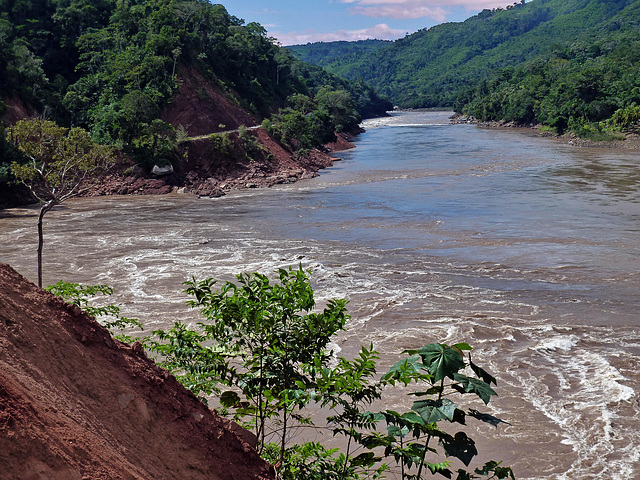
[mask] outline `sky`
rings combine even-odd
[[[267,29],[269,36],[274,37],[283,45],[305,44],[311,42],[345,40],[352,41],[370,38],[394,40],[423,28],[427,28],[445,22],[460,22],[486,8],[506,7],[516,0],[306,0],[220,0],[230,13],[248,22],[257,22]]]

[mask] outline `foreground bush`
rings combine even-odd
[[[459,404],[463,398],[480,399],[486,406],[494,394],[495,378],[471,360],[471,346],[465,343],[450,345],[435,343],[404,352],[407,356],[392,366],[387,373],[377,378],[376,363],[379,355],[372,346],[362,347],[355,359],[335,358],[329,347],[331,338],[345,328],[348,317],[345,299],[331,299],[322,311],[317,312],[308,271],[291,268],[278,270],[276,282],[261,273],[239,274],[236,282],[225,282],[218,290],[213,279],[186,281],[189,306],[200,309],[204,320],[192,327],[177,321],[170,330],[159,330],[143,340],[147,347],[158,354],[160,364],[174,373],[183,384],[204,400],[213,394],[221,406],[221,414],[228,415],[255,433],[261,455],[276,466],[279,478],[295,480],[383,478],[392,461],[398,466],[402,480],[424,479],[427,472],[461,480],[484,477],[491,479],[515,478],[511,469],[491,460],[473,471],[453,467],[448,457],[458,459],[467,469],[478,453],[473,440],[464,431],[448,432],[456,424],[465,425],[468,419],[476,419],[497,426],[502,420]],[[374,401],[379,401],[385,388],[399,385],[417,398],[408,412],[386,410],[374,413],[369,410]],[[291,440],[291,429],[299,426],[321,430],[346,438],[346,448],[341,450],[313,442],[297,443]],[[89,307],[85,296],[96,292],[75,287],[67,298],[83,308]],[[322,425],[314,425],[309,417],[310,406],[320,406],[327,415]],[[88,312],[98,315],[99,309]]]

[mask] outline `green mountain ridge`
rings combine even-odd
[[[429,29],[424,29],[380,48],[342,57],[333,57],[324,65],[327,70],[347,78],[364,80],[401,107],[453,106],[460,90],[488,77],[497,69],[524,64],[580,37],[598,38],[602,32],[602,26],[615,17],[619,22],[627,16],[634,17],[638,2],[634,0],[534,0],[515,4],[505,9],[485,10],[463,22],[442,24]],[[303,52],[317,47],[307,45],[291,47],[304,58],[315,58]]]
[[[393,42],[390,41],[369,39],[352,42],[343,41],[307,43],[306,45],[298,45],[288,46],[287,48],[297,54],[302,61],[322,67],[330,67],[336,64],[349,64],[355,62],[364,55],[389,45]]]
[[[541,124],[560,134],[569,130],[581,136],[599,140],[611,139],[620,135],[616,132],[635,131],[640,115],[640,78],[637,74],[640,63],[640,2],[634,2],[614,16],[576,37],[573,41],[555,45],[545,53],[523,64],[501,70],[461,92],[454,106],[456,110],[486,121],[500,120],[520,124]]]
[[[337,78],[298,61],[268,37],[264,28],[255,22],[248,23],[228,13],[224,6],[201,0],[190,1],[178,0],[29,0],[0,0],[0,98],[7,99],[16,96],[59,122],[93,126],[101,121],[99,110],[106,105],[122,102],[122,98],[133,91],[142,92],[156,111],[168,104],[177,87],[174,80],[177,66],[194,66],[238,100],[245,109],[258,118],[264,118],[283,105],[288,96],[295,93],[312,94],[325,84],[350,90],[362,111],[377,109],[366,102],[377,101],[372,91]]]

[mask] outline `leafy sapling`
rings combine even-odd
[[[28,187],[32,193],[41,203],[40,213],[38,219],[38,245],[37,254],[38,276],[38,286],[42,287],[43,216],[53,208],[71,197],[78,196],[93,184],[99,182],[99,176],[115,164],[115,155],[110,147],[94,143],[86,130],[76,127],[69,129],[58,126],[55,122],[39,119],[19,120],[10,130],[9,137],[29,161],[25,164],[12,163],[11,168],[16,180]]]
[[[396,363],[382,379],[390,385],[401,384],[405,386],[412,384],[426,385],[426,389],[415,391],[411,394],[419,398],[413,404],[410,411],[402,414],[389,410],[376,415],[377,419],[386,421],[388,434],[385,454],[393,457],[401,466],[403,479],[422,479],[423,472],[426,468],[433,474],[437,473],[452,479],[451,462],[430,460],[433,455],[443,455],[458,458],[467,468],[478,453],[474,442],[463,430],[451,435],[440,428],[439,422],[465,425],[465,419],[469,416],[495,425],[495,417],[472,410],[465,412],[451,399],[457,396],[475,396],[487,404],[496,393],[490,385],[496,384],[496,379],[486,371],[472,362],[470,352],[472,348],[466,343],[451,345],[434,343],[417,350],[407,350],[408,357]],[[493,479],[515,478],[510,467],[501,467],[498,462],[488,462],[481,468],[474,469],[474,473]],[[457,479],[463,480],[477,477],[463,469],[457,469]],[[439,441],[440,451],[430,443],[435,439]],[[408,473],[413,467],[418,467],[415,474]],[[470,370],[473,376],[466,375],[465,370]],[[467,363],[464,352],[469,353]]]
[[[325,367],[330,357],[327,347],[332,336],[343,327],[347,319],[346,300],[338,299],[330,300],[322,311],[315,312],[314,294],[307,272],[301,267],[278,270],[276,280],[272,281],[265,275],[258,273],[236,275],[236,282],[226,282],[218,288],[214,279],[186,281],[186,292],[193,298],[187,304],[200,310],[205,320],[192,329],[179,324],[167,332],[154,332],[160,339],[151,348],[166,357],[165,366],[181,371],[192,384],[199,380],[216,383],[215,388],[228,387],[219,398],[222,406],[235,412],[235,419],[253,429],[258,439],[258,450],[262,451],[272,437],[279,440],[278,461],[281,465],[285,462],[286,442],[292,420],[305,420],[300,411],[310,400],[308,391],[314,385],[307,366],[317,362]]]

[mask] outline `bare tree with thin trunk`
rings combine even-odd
[[[17,180],[27,186],[33,194],[42,204],[38,220],[38,285],[42,288],[43,217],[49,211],[69,198],[79,195],[88,188],[97,180],[96,176],[110,168],[115,162],[115,156],[111,147],[95,144],[86,130],[76,127],[69,129],[59,126],[55,122],[41,119],[29,119],[20,121],[8,129],[9,140],[19,147],[28,160],[25,164],[13,163],[11,169]]]

